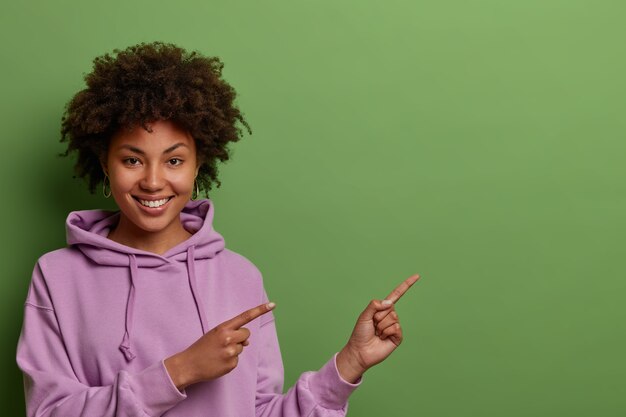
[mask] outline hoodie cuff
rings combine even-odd
[[[361,385],[362,381],[362,377],[358,379],[355,383],[351,383],[344,380],[339,373],[336,363],[337,352],[332,359],[327,362],[320,370],[312,375],[309,387],[314,396],[319,404],[325,408],[330,409],[342,409],[346,404],[350,395],[355,389]]]
[[[129,382],[135,395],[137,401],[141,404],[144,411],[150,415],[160,415],[173,407],[181,401],[187,398],[186,392],[178,390],[168,373],[163,359],[140,372],[129,377]]]

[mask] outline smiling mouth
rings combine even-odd
[[[160,207],[164,205],[174,197],[168,197],[163,199],[157,200],[144,200],[133,196],[133,198],[137,201],[143,206],[151,208],[156,208]]]

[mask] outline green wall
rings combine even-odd
[[[251,259],[262,270],[271,299],[278,303],[276,314],[288,386],[304,371],[318,368],[346,342],[357,316],[371,298],[381,298],[400,281],[417,271],[424,276],[398,304],[406,340],[389,359],[366,374],[363,384],[351,397],[349,416],[551,416],[622,416],[625,410],[626,274],[625,100],[626,94],[626,2],[615,0],[580,0],[230,1],[37,1],[4,3],[0,19],[2,147],[7,150],[1,168],[2,193],[3,275],[0,286],[2,416],[24,416],[21,375],[15,363],[15,348],[21,325],[23,303],[34,263],[41,254],[64,245],[64,219],[71,210],[112,206],[101,195],[89,196],[84,182],[72,178],[72,161],[58,158],[60,118],[66,101],[81,88],[94,56],[143,41],[163,40],[223,58],[226,78],[238,89],[239,103],[254,131],[234,146],[234,158],[221,169],[222,187],[209,194],[216,204],[216,226],[230,247]]]

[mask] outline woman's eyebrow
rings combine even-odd
[[[145,155],[145,152],[142,150],[131,145],[125,144],[121,145],[120,145],[118,149],[127,149],[133,152],[138,154]]]
[[[181,142],[180,142],[166,149],[163,153],[164,154],[172,152],[178,148],[182,146],[187,147],[187,145]]]
[[[131,145],[125,144],[119,146],[119,148],[124,148],[141,155],[145,155],[144,151],[138,148]],[[178,148],[182,146],[187,147],[187,145],[181,142],[170,147],[163,151],[163,154],[171,153],[172,152]]]

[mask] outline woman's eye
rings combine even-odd
[[[177,158],[173,158],[168,161],[170,165],[175,166],[180,165],[182,162],[183,161]]]
[[[124,158],[124,162],[129,165],[137,165],[139,162],[138,158],[130,157],[125,159]]]

